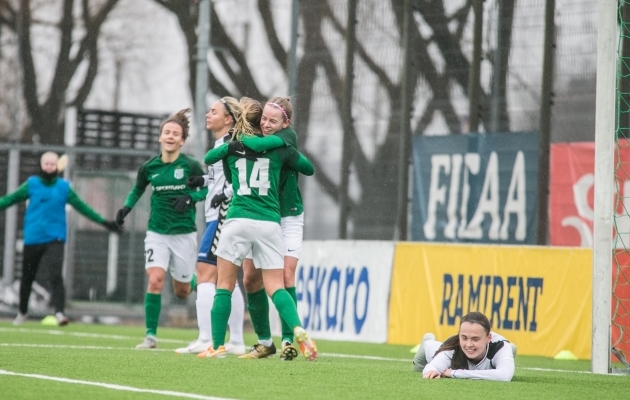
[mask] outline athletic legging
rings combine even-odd
[[[24,245],[22,276],[20,287],[20,300],[19,309],[22,314],[26,314],[28,309],[28,303],[32,288],[32,285],[40,264],[45,265],[48,269],[51,291],[51,303],[55,309],[55,312],[63,312],[65,307],[65,289],[63,284],[62,273],[64,250],[64,243],[60,241],[50,242],[50,243],[35,245]]]

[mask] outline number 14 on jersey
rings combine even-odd
[[[269,159],[265,158],[260,158],[254,162],[248,184],[247,179],[247,159],[241,157],[235,164],[238,170],[239,186],[237,193],[239,195],[251,195],[251,188],[258,188],[258,194],[262,196],[266,196],[270,187],[269,176]]]

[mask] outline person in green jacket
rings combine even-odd
[[[55,310],[55,316],[59,326],[67,325],[69,321],[64,312],[65,306],[65,291],[62,274],[64,251],[64,244],[66,240],[66,204],[70,204],[80,213],[111,231],[120,233],[120,227],[113,221],[108,221],[83,202],[71,187],[68,181],[58,177],[57,165],[58,155],[53,152],[46,152],[40,157],[40,174],[29,177],[15,192],[0,197],[0,211],[17,203],[28,200],[24,221],[24,244],[22,274],[20,285],[19,304],[19,311],[13,322],[14,325],[20,325],[27,319],[28,303],[35,277],[40,265],[46,265],[49,269],[51,292],[51,303]]]

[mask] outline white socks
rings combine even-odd
[[[199,334],[199,339],[205,341],[212,340],[211,319],[211,311],[213,304],[216,291],[216,284],[207,282],[197,284],[197,295],[196,306]],[[230,334],[230,343],[238,345],[244,344],[243,335],[244,307],[244,302],[242,293],[238,284],[236,284],[232,297],[231,313],[228,321],[228,325]]]
[[[236,284],[231,299],[231,313],[228,321],[228,325],[230,334],[230,338],[229,342],[236,345],[244,345],[243,334],[244,308],[244,302],[242,292],[237,282]]]
[[[205,341],[212,340],[211,321],[210,315],[213,304],[216,291],[216,284],[207,282],[197,284],[197,295],[196,306],[199,334],[199,339]],[[242,336],[242,328],[241,330],[241,338]]]

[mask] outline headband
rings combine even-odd
[[[278,104],[273,102],[269,102],[266,104],[270,104],[276,107],[281,110],[287,122],[290,121],[290,120],[287,115],[287,114],[283,108]]]
[[[224,106],[229,116],[231,116],[233,120],[233,123],[236,123],[236,119],[231,110],[227,102],[222,98],[220,100]]]

